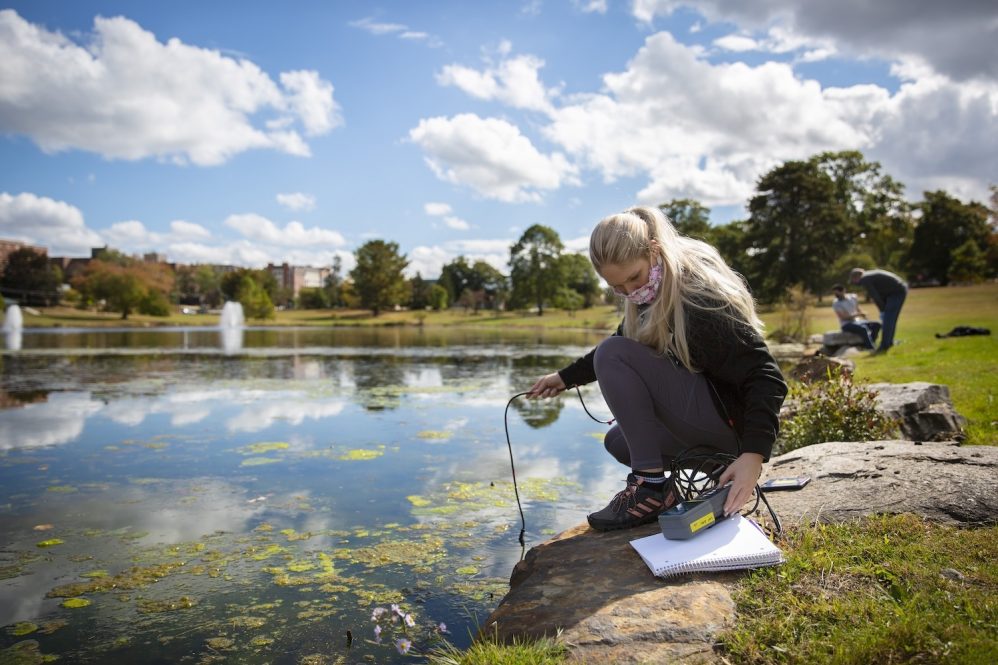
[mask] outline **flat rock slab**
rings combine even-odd
[[[708,573],[665,580],[654,577],[628,542],[659,531],[656,523],[635,529],[606,533],[595,532],[583,523],[530,550],[512,573],[510,591],[483,625],[482,632],[506,640],[560,635],[570,649],[570,663],[722,663],[713,649],[717,634],[735,623],[735,605],[731,596],[744,572]],[[807,447],[776,457],[765,467],[764,478],[809,475],[813,481],[797,492],[777,492],[766,495],[786,526],[812,520],[843,521],[874,513],[918,513],[938,521],[968,525],[994,524],[998,519],[998,447],[903,441],[882,441],[861,443],[827,443]]]
[[[764,471],[763,479],[804,475],[811,476],[812,482],[800,491],[767,493],[767,497],[784,523],[806,520],[842,521],[873,513],[916,513],[935,521],[972,526],[998,523],[998,446],[961,446],[952,442],[918,442],[897,440],[872,442],[835,442],[805,447],[773,458]]]
[[[734,623],[734,605],[728,587],[740,574],[730,573],[661,580],[653,575],[630,545],[630,540],[659,531],[657,523],[634,529],[607,533],[595,532],[583,523],[530,550],[513,571],[510,591],[486,622],[483,633],[497,633],[500,639],[554,637],[560,628],[562,640],[571,647],[572,662],[653,663],[685,662],[694,663],[715,662],[712,649],[715,634]]]

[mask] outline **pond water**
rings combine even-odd
[[[17,656],[38,663],[46,653],[70,662],[208,663],[213,662],[323,663],[410,662],[442,638],[463,647],[505,593],[510,572],[525,551],[518,541],[521,523],[513,491],[503,416],[509,398],[592,347],[603,336],[573,332],[443,331],[404,329],[245,329],[237,339],[223,339],[218,329],[26,331],[0,358],[0,659]],[[589,419],[574,392],[546,402],[514,401],[508,421],[530,547],[579,522],[620,487],[625,472],[601,448],[606,427]],[[582,392],[593,415],[608,418],[606,405],[593,385]]]

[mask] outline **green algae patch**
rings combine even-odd
[[[265,522],[266,523],[262,523],[252,530],[258,532],[264,533],[273,531],[274,527],[270,524]]]
[[[289,562],[286,567],[289,572],[300,573],[316,569],[316,564],[310,561],[300,560]]]
[[[136,605],[137,611],[141,614],[146,614],[163,613],[193,608],[197,605],[197,601],[189,596],[183,596],[177,599],[155,600],[147,599],[139,600]]]
[[[20,576],[23,571],[22,566],[14,564],[14,565],[0,566],[0,580],[12,579]]]
[[[422,496],[416,495],[407,496],[408,501],[415,507],[419,508],[424,507],[431,505],[431,501]]]
[[[209,638],[205,642],[206,646],[213,650],[222,651],[232,649],[235,645],[235,641],[230,638],[222,636]]]
[[[453,432],[449,431],[424,430],[417,433],[418,438],[430,440],[445,440],[449,439],[453,436]]]
[[[180,568],[184,564],[177,562],[147,566],[135,566],[114,576],[97,578],[87,582],[67,584],[55,587],[47,593],[45,597],[55,597],[74,598],[85,594],[113,590],[132,590],[144,588],[162,579]]]
[[[282,460],[277,458],[261,457],[252,457],[243,460],[239,466],[248,467],[267,465],[281,462]]]
[[[70,493],[74,493],[79,490],[75,487],[67,485],[55,485],[47,488],[47,492],[67,494]]]
[[[81,598],[68,598],[61,603],[62,606],[68,608],[73,609],[86,607],[91,605],[91,601],[87,599]]]
[[[241,454],[246,455],[262,455],[271,452],[289,449],[290,444],[286,442],[258,442],[241,447],[236,450]]]
[[[344,461],[363,461],[375,459],[383,456],[384,453],[383,446],[382,449],[351,449],[340,455],[337,459]]]
[[[273,637],[262,635],[255,637],[249,642],[250,646],[257,647],[262,647],[267,646],[271,644],[275,641]]]
[[[419,540],[386,540],[369,547],[364,547],[353,550],[337,550],[335,558],[343,558],[370,568],[393,564],[409,566],[424,569],[442,560],[446,554],[443,539],[435,536],[425,535]]]
[[[20,622],[7,628],[7,632],[12,635],[17,637],[28,635],[39,630],[39,625],[29,622]]]
[[[275,544],[270,544],[263,548],[259,549],[254,547],[249,549],[248,558],[255,561],[262,561],[269,558],[287,553],[287,549],[281,545]]]
[[[230,618],[229,622],[233,627],[255,629],[262,627],[267,624],[267,618],[244,615],[242,616],[235,616]]]
[[[36,640],[31,639],[19,642],[7,648],[0,649],[0,662],[4,665],[35,665],[43,663],[52,662],[58,659],[58,656],[50,654],[45,654],[40,651],[40,643]]]
[[[298,532],[294,529],[288,528],[289,529],[284,529],[279,532],[280,534],[284,535],[289,542],[301,541],[308,540],[314,536],[311,532]]]
[[[479,571],[478,567],[472,566],[465,566],[456,569],[456,573],[461,575],[470,576],[477,575]]]
[[[63,540],[57,538],[41,541],[36,543],[36,547],[41,548],[47,548],[56,546],[64,544]]]
[[[91,579],[96,579],[108,577],[109,573],[105,570],[95,570],[80,574],[80,577]]]

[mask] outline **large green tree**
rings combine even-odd
[[[556,231],[544,225],[536,224],[526,230],[521,237],[511,248],[510,260],[512,289],[512,303],[516,308],[531,304],[537,307],[538,316],[542,316],[544,307],[561,285],[561,253],[563,245]]]
[[[475,278],[473,268],[462,254],[443,266],[437,283],[447,290],[449,302],[456,304],[466,290],[473,290]]]
[[[663,203],[658,206],[669,218],[680,234],[708,242],[712,242],[712,228],[710,224],[710,208],[705,207],[700,202],[693,199],[673,199],[667,203]]]
[[[750,217],[746,222],[746,244],[751,258],[748,278],[756,297],[764,301],[772,302],[780,299],[791,286],[800,285],[815,293],[821,292],[825,286],[822,282],[826,266],[849,247],[856,231],[838,197],[833,179],[813,162],[790,161],[774,169],[762,177],[757,187],[758,194],[749,203]]]
[[[379,240],[370,240],[355,251],[356,265],[350,274],[362,307],[372,310],[373,316],[378,316],[382,310],[404,302],[408,292],[407,285],[403,272],[408,265],[408,261],[405,256],[399,253],[398,243]]]
[[[10,296],[20,299],[23,303],[57,304],[59,299],[59,287],[62,281],[61,271],[56,267],[51,265],[45,255],[30,248],[23,247],[10,253],[0,279],[0,285]]]
[[[851,246],[841,249],[871,256],[876,265],[899,270],[911,243],[913,228],[910,206],[904,197],[904,186],[883,172],[880,163],[867,161],[860,151],[824,152],[809,160],[832,179],[835,189],[835,198],[842,206],[851,226],[854,230]]]
[[[561,272],[563,285],[580,296],[578,303],[572,298],[562,298],[561,301],[571,303],[573,307],[561,307],[567,309],[588,308],[597,302],[602,292],[599,279],[588,257],[584,255],[575,253],[566,253],[561,256]]]
[[[978,246],[980,252],[986,254],[989,248],[991,231],[988,222],[989,211],[983,204],[976,202],[964,203],[943,191],[925,192],[923,201],[916,206],[921,213],[921,217],[916,225],[909,258],[909,274],[920,280],[938,279],[943,285],[949,282],[953,251],[970,241]]]

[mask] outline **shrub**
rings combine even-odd
[[[769,337],[777,339],[782,342],[807,342],[810,325],[810,308],[814,303],[814,298],[802,286],[796,285],[787,290],[778,310],[779,316],[778,328],[770,333]]]
[[[855,441],[878,440],[895,434],[896,424],[877,408],[876,392],[855,384],[848,373],[830,369],[827,381],[791,384],[789,400],[795,406],[788,410],[788,415],[781,418],[781,430],[777,445],[781,452],[788,452],[812,444],[833,441]]]

